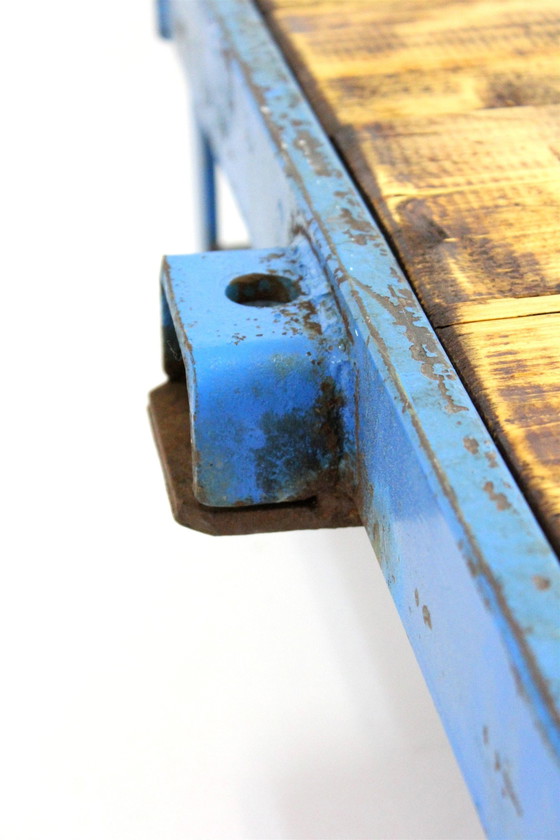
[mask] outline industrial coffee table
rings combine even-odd
[[[174,514],[182,523],[215,535],[364,524],[488,835],[497,838],[557,838],[560,834],[560,265],[557,252],[560,188],[560,93],[557,4],[546,2],[306,0],[160,0],[159,18],[162,34],[173,39],[190,78],[200,142],[206,246],[203,254],[165,257],[161,278],[165,368],[170,380],[151,394],[150,410]],[[251,250],[220,250],[217,243],[214,186],[215,164],[225,170],[250,231]]]

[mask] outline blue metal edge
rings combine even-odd
[[[159,34],[162,38],[168,39],[172,39],[172,25],[170,0],[157,0],[155,5],[157,25]]]
[[[256,248],[286,247],[304,235],[322,262],[351,335],[358,382],[354,417],[357,424],[359,507],[404,624],[486,828],[491,837],[556,837],[560,820],[559,618],[560,570],[554,554],[470,400],[387,245],[306,102],[256,9],[249,0],[172,0],[173,32],[193,83],[196,116],[238,198]]]

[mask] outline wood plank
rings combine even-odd
[[[516,298],[507,297],[466,301],[448,310],[449,325],[472,323],[470,322],[515,318],[534,315],[560,313],[560,295],[553,294],[544,296]]]
[[[346,157],[352,171],[372,201],[435,326],[450,323],[448,309],[468,300],[508,297],[527,297],[560,293],[560,261],[557,224],[560,217],[560,169],[553,145],[560,132],[560,106],[481,110],[472,114],[385,122],[355,131],[351,128],[335,134],[339,147],[346,149]]]
[[[469,382],[472,395],[508,459],[513,463],[526,485],[528,498],[539,513],[548,532],[555,543],[560,542],[560,384],[558,373],[560,369],[560,313],[464,324],[442,329],[440,335],[462,373]]]
[[[560,546],[560,427],[559,322],[560,262],[557,245],[560,214],[560,8],[556,0],[451,0],[388,0],[347,0],[258,0],[261,7],[314,108],[372,208],[455,365],[558,550]]]
[[[336,125],[347,123],[355,127],[381,117],[386,109],[392,118],[410,114],[460,113],[474,108],[532,104],[559,104],[558,44],[557,3],[539,2],[530,6],[525,2],[424,2],[359,2],[348,0],[341,15],[341,5],[330,2],[303,2],[292,7],[272,3],[272,20],[287,49],[292,55],[297,74],[308,72],[307,88],[313,80],[324,111],[327,106]]]

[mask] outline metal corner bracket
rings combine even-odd
[[[190,527],[217,535],[301,528],[333,527],[360,524],[352,499],[353,482],[349,454],[354,449],[345,408],[351,399],[352,374],[345,335],[326,279],[311,250],[303,242],[288,249],[270,249],[255,251],[216,251],[198,255],[166,257],[161,275],[164,366],[171,381],[151,394],[150,412],[176,520]]]

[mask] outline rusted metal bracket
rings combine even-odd
[[[199,503],[193,492],[192,450],[189,431],[190,427],[189,407],[184,383],[169,381],[151,392],[149,410],[155,437],[164,472],[172,511],[177,522],[192,529],[215,536],[236,535],[350,526],[360,524],[352,499],[339,488],[327,488],[304,501],[236,508],[210,507]]]
[[[353,479],[350,454],[354,449],[345,416],[353,380],[346,338],[327,280],[311,250],[303,243],[288,249],[220,252],[165,258],[162,273],[162,295],[164,366],[173,384],[152,393],[150,410],[176,518],[182,523],[207,532],[219,534],[350,525],[359,523],[350,495]]]

